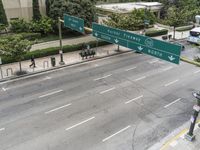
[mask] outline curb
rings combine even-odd
[[[165,137],[159,142],[150,147],[148,150],[164,150],[168,148],[169,148],[170,144],[174,142],[175,141],[180,138],[189,131],[190,121],[187,121],[187,122],[173,131],[168,135]],[[195,126],[200,123],[200,119],[196,122]]]
[[[191,60],[185,57],[181,57],[180,60],[181,60],[188,63],[195,65],[199,67],[200,67],[200,63],[193,60]]]
[[[103,58],[111,57],[113,56],[120,55],[126,53],[133,52],[135,51],[129,50],[125,51],[122,51],[114,54],[103,56],[98,57],[86,60],[83,60],[83,61],[70,64],[61,66],[57,66],[49,69],[38,71],[31,73],[26,74],[18,76],[9,77],[4,79],[0,79],[0,83],[2,83],[6,81],[11,81],[17,79],[19,79],[25,77],[31,76],[33,75],[42,73],[47,72],[54,70],[59,70],[57,69],[65,68],[67,67],[76,65],[84,63],[93,61],[102,59]]]

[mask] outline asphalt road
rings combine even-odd
[[[171,64],[154,58],[149,56],[131,52],[128,53],[83,64],[61,69],[56,71],[18,80],[5,82],[0,84],[1,89],[0,94],[0,150],[145,150],[160,140],[182,124],[189,120],[192,112],[192,107],[195,101],[191,94],[192,90],[199,90],[200,69],[194,66],[182,62],[178,65]]]

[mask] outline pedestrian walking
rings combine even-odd
[[[34,56],[31,56],[31,65],[28,66],[32,67],[32,65],[34,69],[36,66],[35,65],[35,61]]]

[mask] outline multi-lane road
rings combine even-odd
[[[160,140],[182,124],[189,120],[192,111],[192,107],[195,101],[191,94],[191,91],[200,89],[200,68],[181,62],[180,66],[165,62],[146,55],[131,52],[128,53],[86,63],[61,69],[59,70],[17,80],[0,83],[0,150],[145,150]]]

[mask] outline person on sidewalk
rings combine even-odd
[[[32,65],[34,69],[36,66],[35,65],[35,61],[34,56],[31,56],[31,65],[28,66],[32,67]]]

